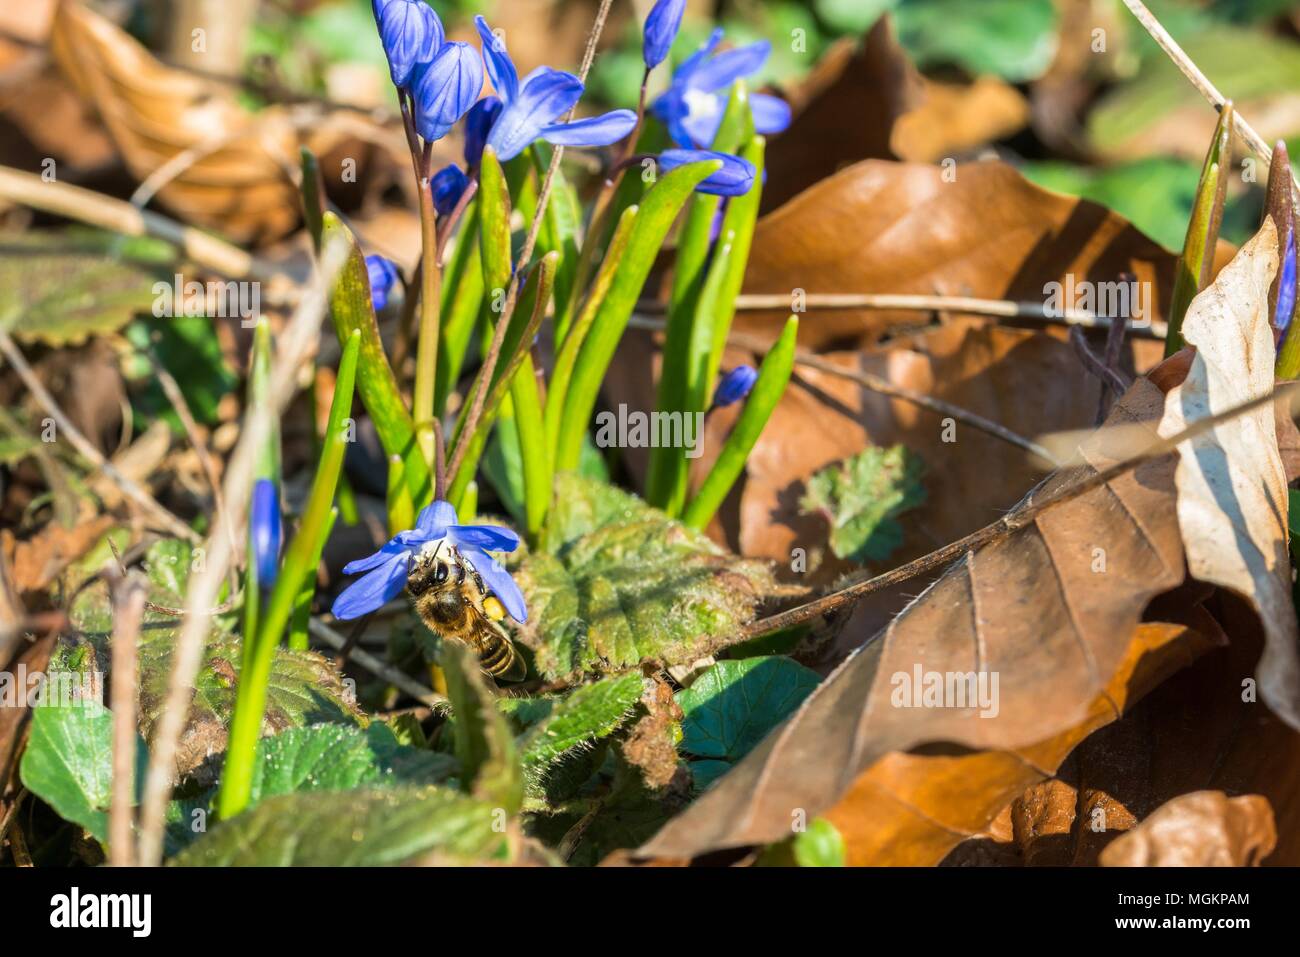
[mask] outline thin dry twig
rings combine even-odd
[[[136,703],[137,643],[145,601],[145,589],[137,577],[119,573],[111,568],[106,574],[110,581],[113,610],[110,688],[113,719],[112,744],[112,781],[109,823],[109,863],[113,866],[133,866],[136,862],[134,825],[136,744]]]
[[[993,523],[949,544],[890,571],[850,586],[807,603],[754,622],[746,630],[746,637],[765,634],[832,613],[867,595],[942,567],[967,553],[1004,539],[1036,521],[1042,513],[1100,487],[1145,462],[1174,452],[1179,445],[1214,429],[1223,423],[1280,398],[1292,396],[1300,389],[1300,380],[1277,384],[1273,390],[1219,413],[1199,419],[1175,435],[1157,439],[1145,448],[1038,501],[1031,501]]]
[[[210,234],[150,211],[138,209],[133,205],[85,188],[57,182],[47,182],[38,175],[0,165],[0,198],[36,209],[131,236],[151,236],[163,239],[180,247],[189,259],[232,279],[268,279],[277,271],[243,250]]]
[[[148,867],[161,863],[165,809],[171,792],[180,737],[186,724],[210,619],[208,611],[212,606],[237,546],[227,534],[213,534],[204,570],[194,577],[187,592],[183,623],[173,656],[168,688],[157,727],[142,802],[139,862]],[[225,500],[232,511],[229,526],[242,527],[251,493],[255,460],[270,435],[274,418],[282,414],[297,387],[297,371],[315,351],[329,291],[346,258],[346,241],[336,238],[322,252],[318,273],[282,335],[271,378],[270,402],[255,407],[232,456],[226,473]],[[218,522],[215,527],[224,529],[228,523]]]
[[[191,542],[199,542],[199,536],[181,520],[154,499],[147,491],[121,472],[96,449],[74,426],[39,380],[7,332],[0,330],[0,350],[36,400],[44,409],[80,455],[95,465],[129,498],[157,520],[169,532]]]
[[[390,666],[380,659],[356,646],[349,648],[349,659],[368,671],[386,681],[414,699],[431,708],[438,708],[447,705],[446,698],[421,685],[402,672]],[[348,646],[348,639],[318,619],[310,618],[308,627],[311,634],[337,650],[342,650]]]
[[[937,312],[963,313],[1005,318],[1014,318],[1092,328],[1104,328],[1112,325],[1111,320],[1080,309],[1049,309],[1045,303],[938,295],[896,294],[821,293],[807,294],[799,304],[810,311],[863,310]],[[792,296],[779,294],[742,294],[736,297],[736,310],[743,311],[793,310]],[[1159,339],[1166,337],[1167,323],[1158,320],[1144,321],[1126,320],[1125,326],[1132,333]],[[667,305],[659,302],[643,302],[638,304],[638,312],[664,312]]]

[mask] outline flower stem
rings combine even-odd
[[[435,461],[436,447],[433,432],[434,404],[440,325],[441,271],[438,260],[439,245],[437,231],[437,217],[434,209],[427,148],[421,164],[420,208],[422,247],[421,306],[412,412],[416,430],[417,441],[430,470],[436,473],[442,466]]]

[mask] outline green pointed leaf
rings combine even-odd
[[[710,761],[692,763],[697,789],[701,789],[742,758],[803,702],[821,680],[818,674],[785,656],[720,661],[698,678],[690,687],[678,692],[676,699],[683,712],[681,751]],[[712,762],[722,762],[727,767],[720,767]]]
[[[537,670],[549,678],[572,677],[582,672],[607,673],[627,670],[646,658],[670,664],[689,663],[735,642],[773,581],[767,563],[741,559],[724,551],[704,536],[672,520],[630,494],[574,473],[556,475],[556,494],[548,530],[550,550],[515,558],[512,567],[529,606],[529,620],[522,637],[534,649]]]
[[[359,330],[361,338],[357,384],[364,406],[374,422],[378,436],[387,455],[402,455],[413,500],[420,502],[427,500],[430,481],[428,466],[415,443],[413,419],[402,397],[381,340],[371,298],[368,274],[361,251],[353,235],[334,213],[326,212],[323,218],[323,249],[327,252],[336,241],[345,243],[348,251],[346,260],[330,292],[329,303],[340,345],[345,346],[354,330]]]
[[[505,834],[495,828],[501,817],[493,805],[438,787],[404,788],[285,794],[263,800],[257,807],[229,821],[222,822],[169,862],[178,866],[379,866],[403,864],[434,855],[441,861],[471,863],[505,859]]]
[[[631,672],[621,676],[604,679],[578,688],[565,697],[548,699],[533,699],[533,702],[545,702],[549,706],[546,715],[532,725],[519,742],[525,773],[534,780],[572,752],[612,733],[619,728],[632,711],[643,691],[643,679],[639,673]]]
[[[894,518],[925,501],[925,490],[920,480],[924,467],[922,461],[899,444],[888,448],[871,447],[850,458],[822,469],[812,476],[800,504],[804,512],[820,512],[830,523],[830,544],[835,556],[860,562],[885,560],[902,542],[902,530]]]

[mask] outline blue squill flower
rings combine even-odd
[[[432,177],[431,182],[434,206],[439,216],[450,215],[455,209],[470,182],[466,174],[455,164],[449,164]]]
[[[721,196],[738,196],[749,192],[753,185],[757,169],[750,162],[738,156],[709,150],[687,149],[667,149],[656,158],[659,168],[663,173],[690,163],[716,160],[722,163],[722,168],[708,177],[696,187],[696,191]]]
[[[519,537],[505,527],[486,525],[459,526],[454,508],[446,501],[435,501],[420,512],[415,528],[396,535],[375,554],[350,563],[343,568],[343,573],[349,575],[365,572],[364,576],[344,590],[333,603],[332,612],[338,620],[354,619],[377,609],[397,596],[406,583],[411,560],[418,554],[452,545],[482,578],[486,586],[496,595],[512,618],[521,623],[527,620],[525,601],[509,573],[487,554],[487,550],[510,552],[519,546]]]
[[[662,63],[667,56],[679,31],[685,10],[686,0],[658,0],[647,16],[644,27],[643,57],[646,68],[650,70]]]
[[[385,54],[389,64],[392,82],[399,88],[407,87],[418,67],[431,61],[444,43],[445,33],[442,23],[433,9],[423,0],[372,0],[372,6]]]
[[[365,257],[373,304],[376,313],[382,311],[386,306],[391,289],[397,282],[399,278],[399,273],[395,263],[382,256],[373,254]]]
[[[478,15],[475,19],[482,40],[487,72],[503,105],[487,137],[486,144],[492,146],[501,162],[514,158],[538,138],[563,146],[604,146],[617,142],[627,136],[636,126],[636,114],[629,110],[617,110],[599,116],[566,123],[556,122],[576,105],[584,90],[582,81],[573,74],[543,66],[532,71],[521,82],[503,41],[494,34],[484,18]]]
[[[1278,294],[1274,325],[1281,334],[1285,334],[1292,320],[1296,305],[1297,291],[1296,228],[1288,231],[1285,249],[1278,280]]]
[[[483,149],[492,128],[503,107],[503,103],[498,97],[490,95],[476,102],[465,117],[465,137],[464,156],[468,168],[475,169],[479,166]]]
[[[415,126],[421,137],[430,142],[441,139],[474,104],[482,90],[484,73],[481,57],[469,44],[461,42],[444,43],[431,62],[419,68],[410,85],[415,107]]]
[[[258,585],[260,589],[268,589],[274,584],[278,571],[282,529],[278,490],[274,482],[262,477],[254,484],[250,514],[250,542],[252,553],[250,557],[256,570]]]
[[[716,390],[713,398],[712,407],[717,408],[728,406],[745,398],[753,388],[759,373],[750,365],[740,365],[728,372],[721,380]]]
[[[674,141],[682,148],[707,147],[712,144],[724,114],[730,87],[738,79],[749,76],[761,69],[770,53],[770,43],[764,41],[713,55],[724,33],[719,27],[700,49],[676,69],[671,86],[652,103],[650,111],[667,126]],[[790,125],[791,109],[782,99],[754,92],[749,98],[756,131],[761,134],[779,133]]]

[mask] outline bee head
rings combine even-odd
[[[458,581],[463,580],[464,572],[458,563],[441,557],[438,550],[420,552],[411,557],[408,569],[407,590],[414,596],[418,596],[429,589],[442,586],[454,579]]]

